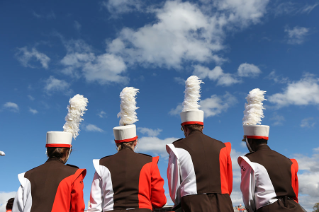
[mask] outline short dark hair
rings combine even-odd
[[[129,142],[116,143],[117,149],[119,151],[123,149],[129,148],[133,150],[133,145],[136,140]]]
[[[197,130],[201,130],[199,131],[203,130],[203,125],[196,124],[192,124],[190,125],[184,125],[184,127],[187,127],[191,132]]]
[[[10,198],[7,203],[6,208],[6,210],[11,210],[13,208],[14,198]]]
[[[67,156],[68,152],[69,152],[70,148],[66,147],[47,147],[47,155],[49,158],[53,158],[62,159]]]
[[[267,144],[268,140],[264,139],[247,139],[250,140],[258,145],[259,144]]]

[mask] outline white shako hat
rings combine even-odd
[[[183,109],[181,113],[180,112],[181,119],[181,123],[183,126],[193,124],[204,125],[204,111],[197,109],[201,106],[197,102],[200,101],[200,84],[203,83],[197,76],[193,75],[188,78],[185,82],[185,92],[184,90],[185,95],[183,105]]]
[[[63,127],[64,131],[47,131],[46,147],[66,147],[70,148],[72,143],[72,137],[75,139],[79,134],[79,126],[80,122],[84,119],[81,118],[84,114],[87,109],[86,108],[88,101],[88,99],[83,97],[83,96],[78,94],[69,100],[68,113],[66,117],[65,118],[66,122]]]
[[[137,113],[135,112],[138,107],[136,107],[136,95],[139,90],[133,87],[125,87],[120,94],[121,102],[120,109],[121,109],[117,116],[121,118],[120,119],[119,125],[121,126],[114,127],[113,130],[115,141],[117,143],[130,142],[135,140],[139,137],[136,134],[136,126],[133,124],[137,121],[138,121],[137,117]]]
[[[265,100],[264,95],[267,91],[263,91],[258,88],[254,88],[256,89],[251,90],[246,98],[247,99],[247,103],[245,104],[245,108],[243,122],[244,135],[246,138],[253,139],[263,139],[268,140],[269,136],[269,126],[267,125],[258,125],[256,124],[261,124],[261,118],[264,118],[263,109],[264,109],[262,101],[264,101]]]

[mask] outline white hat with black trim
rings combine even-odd
[[[87,109],[86,108],[88,101],[89,100],[81,95],[78,94],[69,100],[68,113],[66,117],[65,118],[66,122],[64,126],[63,127],[64,131],[48,131],[47,134],[46,143],[46,147],[66,147],[70,148],[72,145],[72,137],[75,139],[79,134],[79,125],[82,120],[83,120],[82,117]]]
[[[268,140],[269,136],[269,126],[267,125],[259,125],[257,124],[261,124],[261,119],[264,118],[263,109],[264,109],[263,104],[262,102],[265,100],[264,95],[267,91],[263,91],[258,88],[254,88],[256,89],[251,90],[246,98],[247,99],[247,103],[245,104],[245,108],[243,122],[244,133],[244,137],[248,139],[263,139]],[[247,139],[243,139],[244,142]]]
[[[121,118],[119,124],[121,126],[114,127],[113,130],[115,141],[116,143],[120,143],[129,142],[136,140],[138,137],[136,134],[136,125],[133,124],[137,121],[138,121],[137,116],[136,109],[138,109],[138,107],[136,107],[136,95],[139,90],[133,87],[125,87],[120,94],[121,102],[120,108],[122,109],[120,111],[117,116]]]
[[[185,95],[183,105],[183,109],[181,113],[180,113],[182,125],[189,125],[193,124],[204,125],[204,111],[200,110],[199,111],[200,104],[199,106],[198,101],[200,101],[200,84],[203,83],[197,76],[193,75],[188,78],[185,82],[185,92],[184,90]]]

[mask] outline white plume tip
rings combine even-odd
[[[64,131],[65,132],[71,132],[74,139],[79,135],[79,127],[80,123],[83,119],[82,117],[87,109],[86,109],[88,101],[89,100],[81,95],[78,94],[69,100],[69,106],[67,107],[68,111],[68,113],[65,119],[66,122],[63,127]]]
[[[183,104],[183,108],[182,112],[190,111],[199,110],[200,105],[198,103],[200,100],[200,84],[203,83],[197,76],[193,75],[194,76],[190,76],[185,82],[185,92],[184,90],[185,95]]]
[[[138,109],[138,107],[136,107],[136,96],[139,91],[140,90],[133,87],[125,87],[120,94],[121,102],[120,108],[120,112],[118,113],[117,117],[120,117],[120,122],[118,123],[122,126],[133,124],[137,121],[138,121],[137,116],[136,109]]]
[[[247,102],[245,105],[245,108],[243,121],[243,125],[254,125],[261,124],[261,119],[264,118],[263,109],[264,109],[263,104],[262,102],[265,100],[264,95],[266,92],[267,91],[263,91],[258,88],[254,88],[256,89],[251,90],[246,98]]]

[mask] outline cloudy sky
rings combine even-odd
[[[237,205],[242,202],[239,185],[241,179],[236,157],[248,153],[241,141],[243,135],[242,122],[246,94],[252,89],[259,88],[266,91],[265,116],[262,123],[271,126],[269,144],[271,148],[299,162],[300,203],[309,211],[319,199],[319,144],[318,140],[319,116],[319,43],[318,36],[319,0],[296,1],[280,0],[201,0],[195,1],[169,0],[165,1],[135,0],[61,1],[12,0],[0,2],[0,26],[1,32],[0,47],[0,98],[0,150],[5,152],[6,156],[0,158],[1,177],[0,184],[0,211],[4,211],[4,203],[19,187],[17,175],[45,162],[45,140],[47,131],[62,130],[69,98],[78,93],[88,98],[89,103],[79,137],[73,142],[74,150],[68,162],[89,170],[85,180],[85,203],[89,201],[90,187],[94,172],[92,160],[116,153],[112,128],[118,126],[119,94],[125,86],[132,86],[140,89],[137,100],[139,146],[137,151],[161,157],[159,164],[162,177],[166,180],[167,157],[165,145],[183,136],[180,126],[180,113],[184,95],[184,80],[194,74],[203,79],[201,106],[205,113],[205,134],[224,142],[231,142],[234,178],[233,204]],[[169,189],[165,183],[166,194]]]

